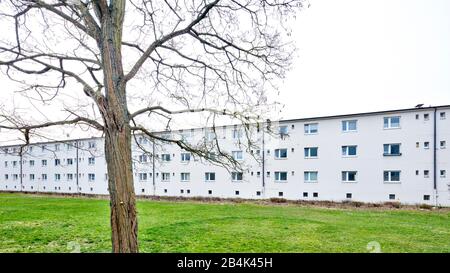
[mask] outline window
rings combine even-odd
[[[424,142],[424,149],[429,149],[429,142]]]
[[[55,151],[60,151],[60,144],[55,144]]]
[[[430,195],[424,195],[423,198],[424,201],[429,201],[430,199]]]
[[[416,175],[419,175],[419,170],[416,170],[415,174],[416,172]]]
[[[383,174],[383,178],[384,182],[399,182],[400,180],[400,171],[384,171]]]
[[[144,154],[145,155],[139,155],[139,162],[142,163],[147,163],[148,161],[148,156]]]
[[[34,180],[35,179],[35,175],[34,174],[30,174],[29,176],[29,180]]]
[[[19,178],[18,174],[13,174],[13,180],[18,180],[18,176]]]
[[[419,114],[416,114],[415,117],[417,121],[419,118]]]
[[[232,157],[236,160],[241,160],[243,159],[243,155],[242,151],[232,151]]]
[[[257,196],[261,196],[261,191],[257,191],[256,194]]]
[[[278,132],[282,137],[288,135],[288,126],[284,125],[283,126],[279,126],[278,128]]]
[[[400,128],[400,118],[399,116],[395,116],[393,117],[384,117],[384,129],[387,129]]]
[[[351,199],[352,197],[352,193],[346,193],[346,197],[347,199]]]
[[[312,123],[308,124],[305,124],[304,127],[304,133],[307,134],[314,134],[318,133],[318,123]]]
[[[287,181],[287,172],[275,172],[275,180],[276,182]]]
[[[287,149],[275,149],[275,158],[278,159],[283,159],[287,158]]]
[[[215,181],[215,173],[213,172],[206,172],[205,175],[205,181],[210,182]]]
[[[446,176],[446,170],[440,170],[440,176],[441,178],[445,178]]]
[[[61,177],[61,175],[59,174],[55,174],[55,181],[60,181]]]
[[[232,181],[242,181],[243,179],[243,173],[241,172],[232,172]]]
[[[67,165],[73,165],[73,159],[72,158],[68,158],[67,161]]]
[[[401,155],[400,150],[400,144],[384,144],[383,147],[384,151],[383,155],[386,156],[399,156]]]
[[[211,195],[212,195],[212,190],[208,190],[208,194]]]
[[[47,181],[47,174],[42,174],[41,177],[41,179],[45,181],[46,179]]]
[[[169,154],[162,154],[161,157],[162,161],[167,162],[171,161],[171,155]]]
[[[46,145],[42,145],[41,147],[41,151],[44,152],[46,149]]]
[[[356,131],[357,129],[357,120],[345,120],[347,121],[342,121],[342,130],[343,132],[347,132]]]
[[[429,120],[429,114],[427,113],[425,114],[424,115],[424,119],[425,121]]]
[[[283,192],[279,192],[278,195],[279,197],[283,197]]]
[[[13,167],[17,167],[17,161],[12,161],[12,163]]]
[[[181,161],[184,162],[189,162],[191,158],[191,154],[189,153],[181,153]]]
[[[190,181],[190,173],[181,173],[181,180],[182,182],[186,182]]]
[[[356,156],[357,154],[357,147],[356,145],[352,145],[350,146],[342,146],[342,156],[348,157],[351,156]]]
[[[90,165],[94,165],[95,163],[95,158],[93,157],[89,157],[88,160],[88,164]]]
[[[162,177],[161,175],[162,181],[166,182],[170,181],[170,173],[162,173]]]
[[[425,178],[429,178],[429,170],[424,170],[424,176]]]
[[[71,173],[67,173],[67,175],[66,176],[68,181],[72,181],[73,179],[73,174]]]
[[[147,177],[147,173],[139,173],[139,180],[142,181],[146,181],[148,176]]]
[[[42,160],[41,162],[42,166],[47,166],[47,160]]]
[[[55,159],[55,166],[59,166],[60,164],[60,159]]]
[[[440,141],[440,147],[441,149],[445,149],[446,147],[446,141]]]
[[[5,161],[4,164],[5,168],[8,167],[8,161]]]
[[[206,135],[206,139],[209,141],[213,141],[216,137],[216,135],[214,131],[207,131]]]
[[[396,197],[395,194],[389,194],[389,200],[395,200]]]
[[[96,147],[96,143],[93,141],[89,141],[88,143],[88,147],[91,148],[95,148]]]
[[[318,193],[317,192],[313,192],[313,197],[317,198],[318,197]]]
[[[345,182],[354,182],[356,181],[356,177],[357,173],[356,171],[342,171],[342,181]]]
[[[89,173],[88,176],[88,181],[91,182],[95,181],[95,174],[93,173]]]
[[[318,172],[316,171],[305,171],[304,174],[304,182],[317,182],[318,178]]]
[[[7,174],[4,175],[6,181],[7,180],[9,179],[9,175]]]
[[[444,112],[440,112],[440,119],[445,119],[446,117],[446,113]]]
[[[239,195],[240,192],[239,191],[235,191],[235,195]]]
[[[35,165],[35,161],[34,160],[30,160],[29,163],[30,167],[33,167]]]
[[[234,139],[238,139],[242,138],[242,130],[238,129],[233,129],[232,134],[232,138]]]
[[[305,158],[317,158],[318,154],[318,147],[306,147],[308,148],[304,148],[304,152]]]
[[[420,143],[418,142],[416,142],[416,148],[419,148],[420,147]]]
[[[308,197],[308,192],[303,192],[303,197]]]

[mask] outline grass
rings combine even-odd
[[[261,205],[249,203],[213,203],[156,201],[140,200],[138,204],[140,252],[368,252],[367,244],[374,241],[380,244],[382,252],[450,252],[450,210],[431,211],[409,210],[355,209],[338,209],[285,205]],[[2,193],[0,197],[0,252],[70,252],[78,249],[83,252],[110,252],[109,204],[107,200],[80,198],[39,196]]]

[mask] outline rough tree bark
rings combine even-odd
[[[123,71],[121,48],[122,42],[122,27],[126,0],[117,1],[110,13],[107,6],[98,8],[102,13],[100,46],[103,65],[103,69],[105,93],[105,107],[100,107],[105,127],[105,156],[107,164],[110,199],[110,205],[112,237],[112,248],[113,252],[127,253],[132,252],[138,252],[138,228],[132,166],[131,135],[130,122],[126,96],[126,83]]]

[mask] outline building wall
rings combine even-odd
[[[281,121],[270,124],[275,133],[279,127],[286,127],[288,135],[271,134],[265,130],[253,130],[251,138],[257,145],[249,149],[239,143],[245,141],[247,137],[235,138],[234,130],[243,130],[236,126],[219,127],[216,132],[221,149],[229,152],[242,150],[243,181],[232,181],[231,176],[232,171],[205,161],[202,157],[191,156],[191,161],[181,162],[182,149],[173,144],[154,143],[141,137],[133,145],[133,165],[136,195],[223,197],[256,198],[280,197],[295,200],[317,200],[379,202],[396,201],[408,204],[424,204],[450,206],[450,178],[447,173],[450,165],[450,147],[446,147],[450,137],[450,106],[434,107],[341,116]],[[103,152],[103,138],[93,138],[57,143],[39,143],[25,147],[21,158],[19,146],[0,147],[0,191],[17,191],[108,194],[106,163]],[[195,144],[203,142],[210,129],[204,128],[171,132],[172,137],[185,136],[187,141]],[[383,144],[400,144],[400,155],[385,156]],[[400,117],[400,128],[384,129],[384,117]],[[400,181],[384,182],[384,171],[400,171]],[[343,132],[341,122],[346,120],[356,120],[357,131]],[[342,156],[343,145],[357,145],[356,156]],[[434,180],[434,112],[436,108],[436,180]],[[342,171],[356,171],[356,181],[342,181]],[[305,134],[305,124],[317,123],[318,133]],[[317,157],[305,158],[306,147],[318,147]],[[317,172],[317,181],[307,182],[304,176],[306,171]],[[276,149],[287,149],[287,158],[276,158]],[[286,172],[286,181],[276,181],[276,172]],[[205,172],[215,173],[215,181],[205,181]],[[181,173],[190,173],[190,179],[186,182],[181,181]],[[163,154],[171,155],[168,162],[162,160]],[[145,154],[142,148],[147,152],[147,160],[140,157]],[[168,182],[163,180],[163,174],[169,176]],[[42,160],[47,160],[47,166],[42,166]],[[60,165],[55,164],[56,159],[60,159]],[[42,174],[47,174],[47,180],[43,179]],[[60,174],[60,180],[56,179],[55,174]],[[440,117],[443,111],[446,117]],[[34,173],[34,180],[29,175]],[[95,158],[93,163],[89,158]],[[34,166],[29,163],[34,160]]]

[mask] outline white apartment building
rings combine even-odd
[[[286,120],[270,123],[271,128],[278,134],[267,133],[265,123],[260,130],[253,130],[251,137],[258,146],[247,150],[241,145],[246,137],[241,127],[236,125],[217,127],[214,134],[210,128],[203,128],[164,132],[165,137],[183,137],[187,142],[218,141],[222,150],[226,150],[237,160],[242,162],[243,170],[235,171],[214,165],[185,151],[173,144],[155,143],[142,136],[138,137],[139,146],[145,147],[145,152],[133,143],[134,184],[137,195],[238,198],[259,199],[278,197],[293,200],[314,200],[380,202],[396,201],[406,204],[422,204],[450,206],[450,178],[447,173],[450,168],[450,148],[446,146],[450,138],[450,105],[446,105],[334,116]],[[60,142],[35,143],[22,148],[18,145],[0,147],[0,191],[52,192],[63,193],[108,194],[107,171],[103,150],[103,138],[91,138]]]

